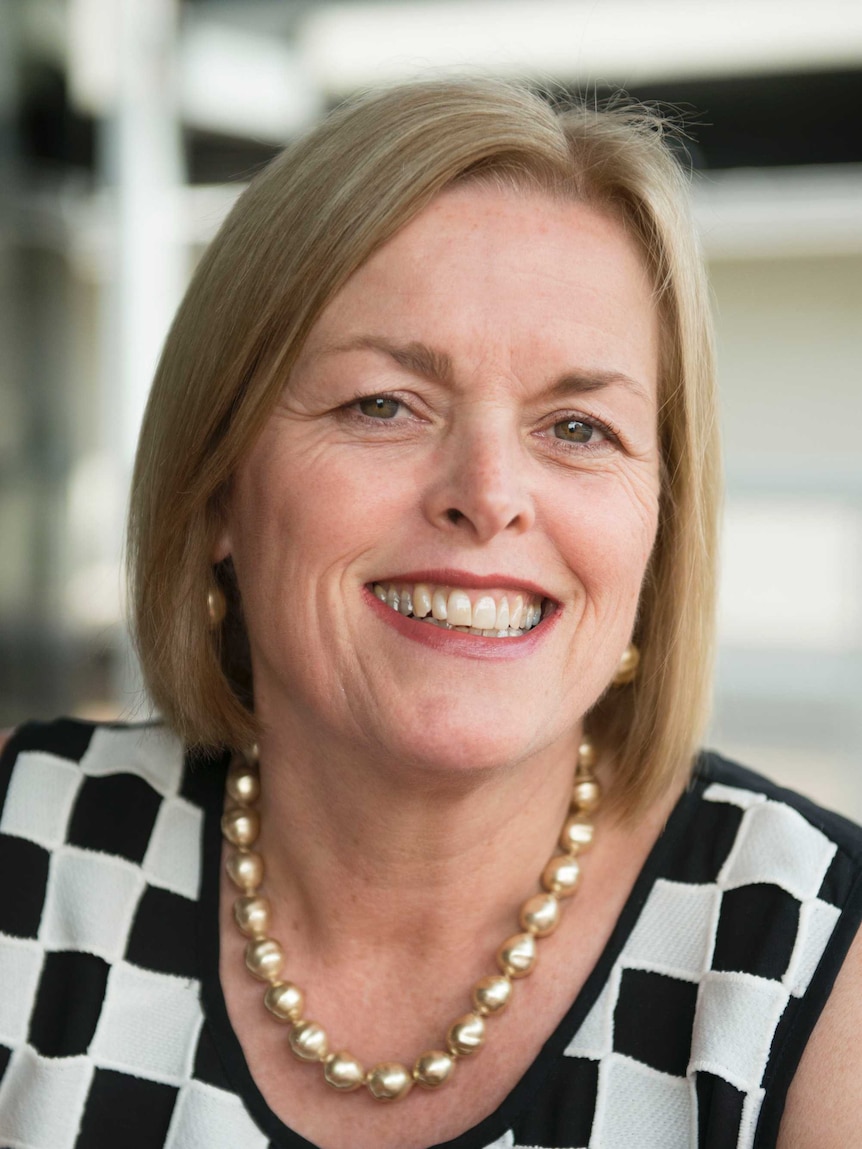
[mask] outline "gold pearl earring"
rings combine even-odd
[[[214,629],[220,625],[226,615],[227,609],[227,604],[225,596],[221,588],[216,585],[207,590],[207,609],[210,629]]]
[[[612,685],[621,686],[631,683],[636,676],[640,660],[640,653],[635,643],[629,643],[621,656],[617,671],[612,680]]]

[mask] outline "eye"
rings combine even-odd
[[[402,404],[397,400],[389,396],[369,396],[357,400],[356,406],[364,416],[385,420],[394,418]]]
[[[603,439],[607,437],[601,428],[576,418],[569,418],[556,422],[553,426],[554,436],[567,442],[584,444]]]

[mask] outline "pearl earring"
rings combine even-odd
[[[207,609],[210,629],[214,629],[220,625],[226,615],[227,609],[227,604],[225,596],[220,587],[216,585],[207,590]]]
[[[629,684],[636,677],[640,659],[640,653],[635,643],[629,643],[622,655],[616,672],[612,680],[612,685],[621,686]]]

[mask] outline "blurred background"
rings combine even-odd
[[[445,70],[525,77],[538,85],[601,96],[616,88],[678,107],[689,124],[694,203],[714,289],[727,478],[719,665],[712,745],[858,819],[862,819],[862,455],[862,8],[856,0],[697,0],[349,0],[0,0],[0,725],[63,713],[95,717],[133,717],[145,708],[125,628],[121,559],[125,500],[137,428],[161,341],[194,262],[250,176],[281,146],[347,96],[375,82]]]

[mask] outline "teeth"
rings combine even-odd
[[[524,597],[520,594],[516,594],[513,599],[510,609],[509,627],[513,629],[520,629],[523,623],[524,609]]]
[[[432,610],[432,600],[430,588],[424,584],[416,584],[413,591],[413,612],[415,617],[421,619],[426,617]]]
[[[481,630],[491,629],[495,628],[497,616],[497,607],[493,597],[485,595],[481,597],[477,603],[472,607],[472,626]]]
[[[493,625],[497,630],[508,631],[510,623],[510,616],[507,596],[503,596],[496,608],[496,616]]]
[[[466,592],[458,590],[452,590],[449,594],[446,607],[446,613],[443,617],[454,626],[471,626],[472,616],[471,600]],[[435,615],[439,617],[435,609]]]
[[[432,617],[426,617],[421,621],[448,630],[454,630],[463,633],[468,633],[490,637],[499,638],[518,637],[522,635],[524,631],[511,629],[503,630],[490,629],[480,630],[481,629],[462,626],[453,626],[449,622],[441,620],[437,620]]]
[[[473,596],[465,588],[433,587],[422,583],[414,585],[374,583],[373,590],[374,595],[396,612],[448,629],[454,629],[479,636],[502,638],[519,636],[536,626],[543,618],[542,602],[535,596],[522,593],[492,594],[484,593]]]

